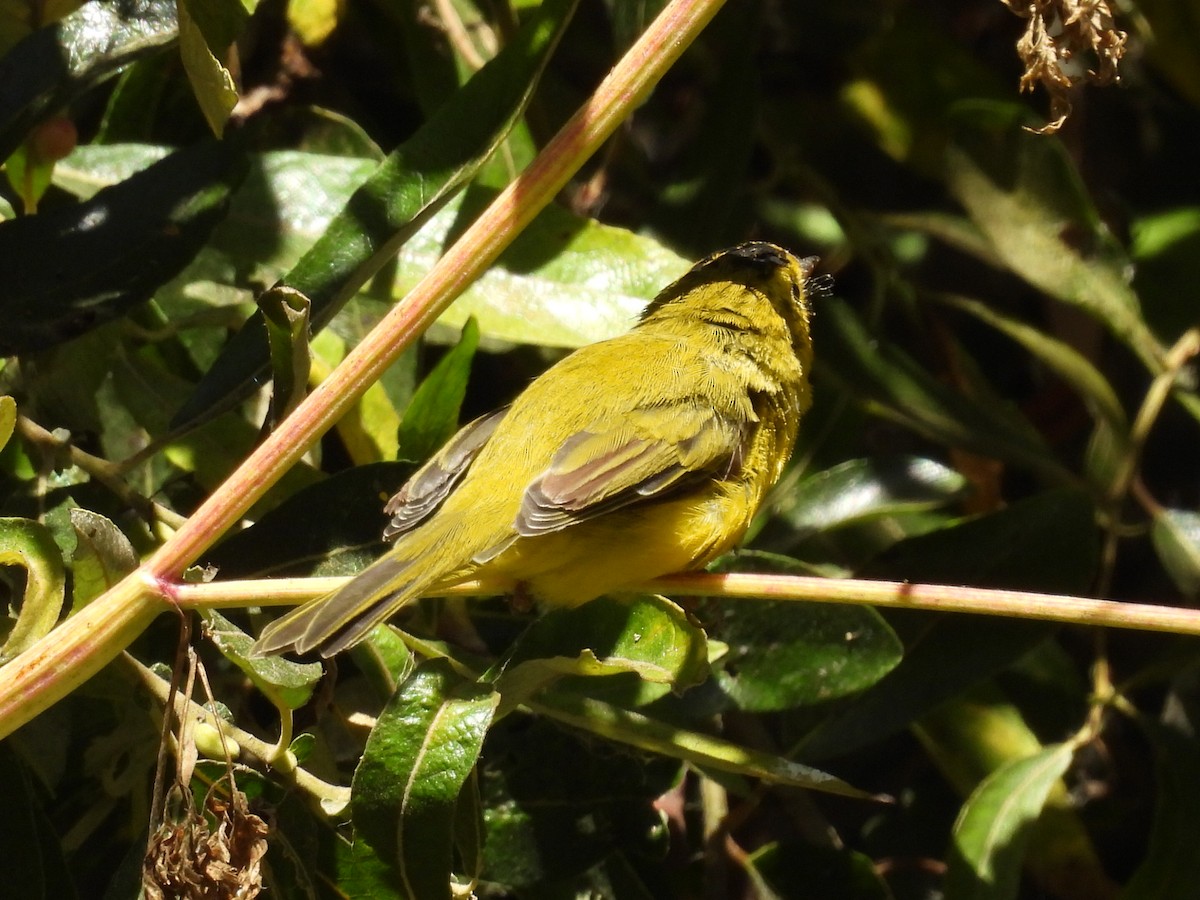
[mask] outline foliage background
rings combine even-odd
[[[1118,23],[1130,33],[1120,86],[1077,90],[1061,133],[1031,134],[1053,114],[1044,93],[1019,98],[1021,18],[998,2],[730,0],[699,41],[509,251],[248,515],[247,526],[200,558],[226,578],[349,574],[378,551],[379,502],[462,421],[504,402],[565,349],[621,331],[643,301],[702,254],[753,236],[819,255],[837,287],[817,300],[815,398],[792,466],[735,569],[1019,589],[1189,606],[1200,592],[1200,474],[1194,369],[1200,200],[1194,161],[1200,97],[1200,9],[1190,2],[1125,4]],[[714,598],[691,604],[695,621],[647,600],[637,614],[606,604],[534,627],[500,602],[433,601],[318,682],[315,666],[268,669],[245,660],[246,638],[266,616],[252,596],[196,641],[215,695],[245,754],[235,776],[252,812],[273,827],[263,876],[277,896],[442,896],[452,869],[487,896],[1200,897],[1190,845],[1199,795],[1196,638],[947,614]],[[2,659],[10,664],[66,610],[79,610],[160,545],[249,452],[261,424],[330,371],[577,106],[656,11],[654,3],[582,1],[518,125],[481,167],[442,163],[469,185],[425,221],[304,350],[305,303],[272,306],[276,394],[217,408],[239,363],[228,342],[262,292],[304,260],[321,274],[337,261],[309,249],[387,153],[422,132],[430,155],[466,140],[472,115],[420,132],[538,4],[292,1],[241,5],[110,4],[137,39],[120,52],[97,26],[36,29],[73,11],[44,4],[0,8],[0,144],[10,156],[0,204],[0,378],[11,399],[0,404],[0,562],[15,616]],[[179,618],[163,615],[118,660],[2,743],[0,819],[10,882],[21,896],[134,896],[149,825],[165,806],[152,793],[166,683],[146,666],[175,659]],[[201,728],[167,767],[216,816],[204,793],[225,771],[222,746]],[[796,790],[820,777],[789,763],[815,765],[892,804]],[[182,788],[164,800],[177,835],[204,835]],[[444,748],[443,785],[413,762],[426,738]],[[281,717],[307,781],[271,752]],[[158,858],[177,876],[188,853],[172,848]],[[399,783],[427,791],[420,805],[392,795]],[[227,845],[252,858],[256,840],[239,832]],[[421,712],[449,709],[455,735]],[[365,715],[385,722],[366,743]],[[760,755],[732,762],[731,746]]]

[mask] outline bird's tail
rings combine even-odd
[[[404,543],[421,545],[409,547],[397,546],[342,587],[330,594],[314,599],[270,623],[263,631],[252,650],[257,657],[291,650],[302,654],[318,648],[323,656],[331,656],[361,641],[371,630],[444,577],[446,573],[429,563],[430,554],[422,553],[429,541],[409,541]]]

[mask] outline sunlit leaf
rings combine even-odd
[[[6,395],[0,395],[0,449],[6,446],[14,431],[17,415],[17,408],[15,400],[11,397]]]
[[[633,705],[648,703],[670,690],[680,692],[701,682],[709,673],[705,634],[680,607],[663,597],[639,595],[618,599],[603,596],[574,609],[553,610],[535,621],[515,642],[495,687],[504,696],[500,715],[533,696],[542,689],[569,676],[582,676],[559,685],[560,691],[575,690],[588,697],[601,697]],[[625,673],[636,677],[632,680],[602,678]]]
[[[62,611],[65,588],[65,571],[61,553],[49,529],[41,524],[27,519],[6,517],[0,519],[0,565],[19,567],[25,571],[24,593],[16,620],[6,635],[0,655],[0,664],[6,663],[50,632]]]
[[[958,900],[1010,900],[1018,895],[1022,863],[1031,823],[1040,813],[1048,795],[1071,763],[1075,747],[1069,744],[1051,745],[1036,754],[1006,765],[985,779],[963,807],[953,828],[953,845],[946,877],[946,896]]]
[[[139,556],[129,540],[111,520],[93,511],[77,508],[70,511],[71,522],[78,539],[71,566],[73,580],[72,609],[77,610],[92,599],[114,585],[139,565]]]
[[[224,656],[236,665],[274,705],[282,709],[296,709],[307,703],[323,673],[320,663],[299,664],[277,656],[258,658],[251,655],[254,638],[244,632],[214,609],[203,612],[207,635]]]
[[[172,0],[93,0],[57,22],[37,29],[15,45],[0,61],[0,135],[0,159],[6,159],[36,123],[68,106],[71,101],[135,60],[161,52],[177,40],[176,3]]]
[[[399,689],[377,721],[355,774],[353,789],[353,815],[357,834],[369,844],[380,858],[396,866],[401,885],[408,896],[425,898],[450,897],[455,810],[460,790],[475,765],[499,697],[486,686],[462,681],[445,661],[432,661],[420,667]]]
[[[807,533],[840,527],[867,519],[940,507],[959,499],[966,490],[967,482],[961,474],[932,459],[906,456],[848,460],[808,476],[776,504],[778,513],[786,518],[798,539]]]
[[[217,137],[221,137],[226,123],[239,97],[229,70],[214,55],[214,49],[224,50],[229,44],[229,35],[223,32],[216,40],[225,42],[211,45],[197,20],[195,6],[211,23],[217,10],[243,12],[241,5],[227,0],[221,3],[195,4],[189,0],[180,0],[178,4],[180,53],[198,102],[211,129]]]

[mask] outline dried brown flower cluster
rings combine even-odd
[[[249,900],[258,896],[262,888],[262,859],[266,851],[267,825],[258,817],[248,812],[245,795],[235,790],[229,803],[211,795],[207,803],[208,812],[216,827],[193,809],[179,824],[164,824],[152,838],[143,867],[143,886],[148,900],[233,900]]]
[[[1109,0],[1001,0],[1015,13],[1028,19],[1026,31],[1017,44],[1017,50],[1026,68],[1019,85],[1022,91],[1032,91],[1040,83],[1050,94],[1052,120],[1036,132],[1046,134],[1053,133],[1060,129],[1071,111],[1071,93],[1080,83],[1107,84],[1119,81],[1118,64],[1124,53],[1127,34],[1115,28]]]

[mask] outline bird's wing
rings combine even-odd
[[[440,506],[469,468],[508,411],[508,406],[474,420],[457,432],[435,456],[413,474],[397,493],[386,504],[384,511],[391,518],[383,533],[385,540],[393,540],[422,523]]]
[[[636,502],[666,496],[701,479],[731,475],[739,469],[748,423],[744,417],[719,413],[710,406],[683,402],[633,411],[612,426],[594,425],[565,440],[548,467],[525,490],[515,527],[521,537],[556,531]]]

